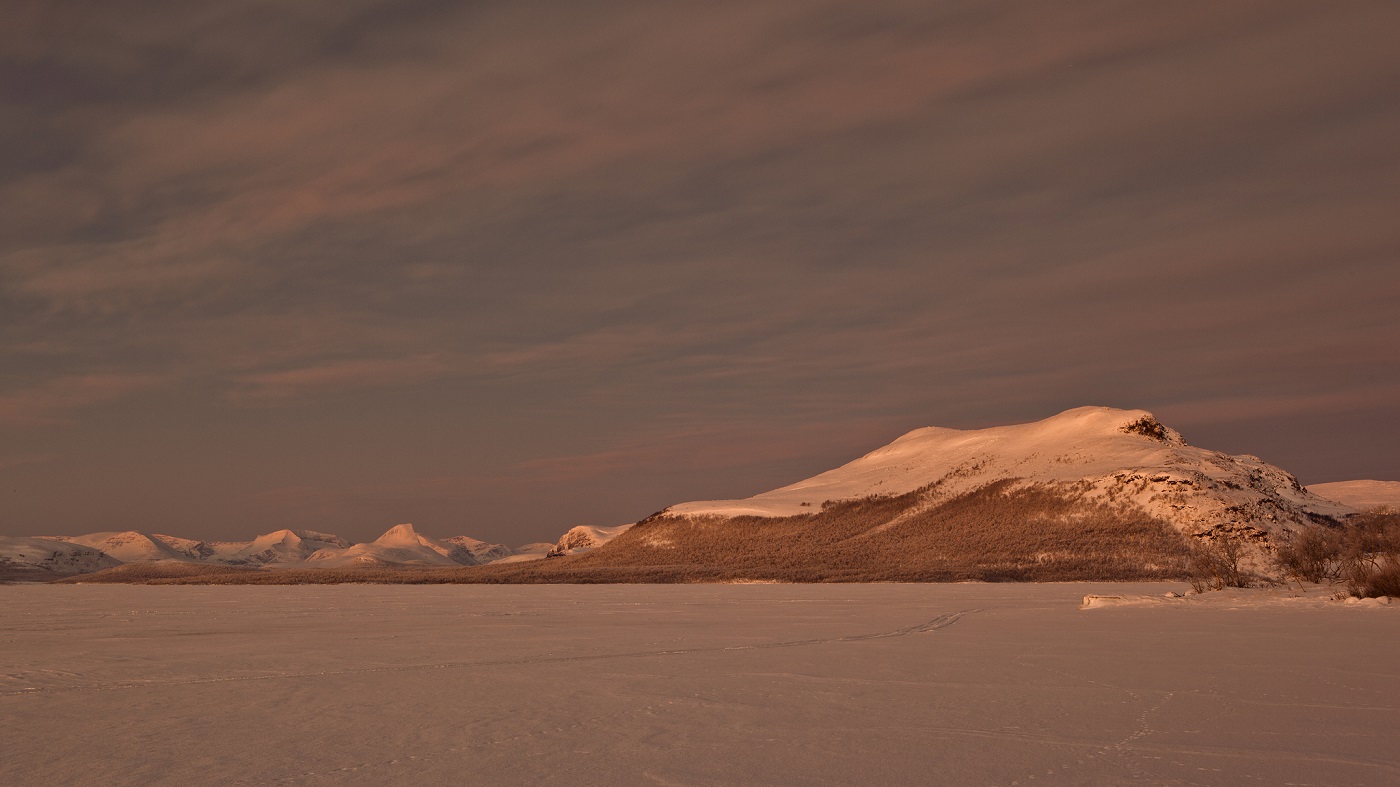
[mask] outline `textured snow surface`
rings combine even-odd
[[[1346,605],[1279,594],[1201,596],[1158,604],[1080,608],[1084,597],[1157,598],[1184,585],[964,585],[454,586],[178,587],[29,585],[0,587],[0,727],[6,785],[209,784],[417,785],[422,784],[1158,784],[1181,785],[1297,784],[1376,785],[1399,783],[1400,605]]]
[[[1369,509],[1383,506],[1400,509],[1400,481],[1356,480],[1309,485],[1308,490],[1314,494],[1359,509]]]
[[[886,494],[902,494],[939,481],[938,493],[951,496],[1003,479],[1070,484],[1086,481],[1097,494],[1131,501],[1187,531],[1229,524],[1244,524],[1267,530],[1307,523],[1309,512],[1332,516],[1349,513],[1351,508],[1309,493],[1289,473],[1250,455],[1234,456],[1187,445],[1176,431],[1167,429],[1162,439],[1125,431],[1125,426],[1153,416],[1146,411],[1083,406],[1034,423],[975,430],[961,430],[933,427],[916,430],[848,464],[800,482],[742,500],[699,501],[672,506],[666,513],[678,515],[791,516],[820,509],[823,502]]]

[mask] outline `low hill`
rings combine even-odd
[[[1356,480],[1309,485],[1308,490],[1312,493],[1354,508],[1364,510],[1378,508],[1400,509],[1400,481]]]

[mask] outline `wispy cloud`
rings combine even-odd
[[[0,425],[19,426],[42,426],[71,422],[77,412],[90,407],[152,389],[169,381],[157,375],[109,373],[70,376],[51,379],[24,389],[0,394]]]
[[[905,427],[989,425],[1088,402],[1149,407],[1208,425],[1267,411],[1310,420],[1337,408],[1387,408],[1400,381],[1396,318],[1398,104],[1395,5],[1283,2],[980,4],[771,0],[700,5],[346,0],[275,9],[260,1],[56,5],[35,0],[10,5],[0,36],[0,364],[0,426],[25,432],[24,455],[49,451],[47,427],[89,421],[118,436],[171,420],[169,456],[200,457],[211,479],[241,476],[208,445],[230,420],[261,458],[295,457],[272,486],[323,490],[327,503],[306,516],[323,521],[357,510],[345,490],[379,489],[383,500],[438,499],[440,512],[482,510],[504,518],[528,484],[551,484],[601,513],[657,501],[702,475],[736,485],[798,471],[800,454],[839,459]],[[392,411],[424,463],[411,472],[307,451],[319,443],[371,438]],[[273,510],[283,503],[221,479],[218,494]],[[176,460],[148,457],[138,474],[154,490]],[[568,509],[535,495],[527,528]],[[315,422],[294,404],[338,398]],[[373,390],[381,409],[340,394]],[[31,499],[62,487],[56,471]],[[351,478],[338,487],[306,467]]]
[[[407,358],[339,360],[304,367],[248,374],[235,378],[237,388],[230,394],[237,403],[251,403],[287,400],[305,394],[336,392],[361,388],[409,386],[451,373],[453,365],[440,356],[425,355]]]

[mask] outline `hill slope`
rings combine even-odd
[[[1357,509],[1370,509],[1380,507],[1400,509],[1400,481],[1357,480],[1309,485],[1308,491],[1317,495]]]
[[[94,533],[78,536],[58,536],[45,538],[89,547],[98,550],[123,563],[168,560],[199,562],[213,553],[203,542],[160,534],[149,534],[136,531]]]
[[[878,495],[898,495],[930,485],[935,493],[948,499],[997,481],[1084,487],[1089,499],[1129,502],[1189,533],[1228,525],[1248,526],[1268,532],[1305,524],[1317,516],[1336,517],[1353,509],[1308,492],[1291,474],[1252,455],[1233,456],[1188,445],[1177,431],[1163,426],[1147,411],[1083,406],[1034,423],[977,430],[961,430],[933,427],[916,430],[846,465],[799,482],[746,499],[691,502],[670,507],[663,513],[673,516],[699,515],[776,517],[800,515],[826,503]]]
[[[1183,575],[1188,536],[1211,538],[1234,533],[1262,543],[1306,525],[1350,514],[1354,509],[1308,492],[1291,474],[1254,456],[1233,456],[1192,446],[1146,411],[1088,407],[1070,410],[1039,422],[978,430],[922,428],[839,468],[751,498],[680,503],[634,525],[615,528],[573,528],[557,544],[550,564],[518,569],[526,581],[619,581],[616,577],[763,578],[810,581],[993,579],[1143,579]]]
[[[0,537],[0,579],[35,579],[96,571],[120,565],[119,561],[92,547],[37,537]]]

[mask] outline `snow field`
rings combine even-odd
[[[1035,585],[347,586],[191,587],[26,585],[0,588],[0,728],[7,784],[489,784],[926,784],[930,783],[1385,784],[1400,781],[1399,605],[1362,607],[1269,594],[1080,609],[1084,597],[1159,598],[1182,585]]]

